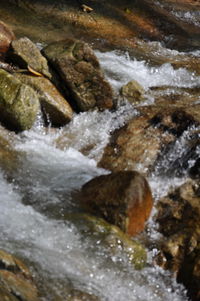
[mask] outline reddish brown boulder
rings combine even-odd
[[[91,180],[82,187],[81,195],[81,199],[84,205],[90,212],[94,213],[98,216],[105,218],[109,222],[118,226],[125,232],[131,236],[134,236],[142,231],[149,216],[152,208],[153,203],[151,191],[147,181],[142,175],[135,171],[123,171],[114,173],[106,175],[102,175]]]
[[[4,55],[7,51],[9,47],[11,42],[15,37],[13,32],[12,31],[4,22],[0,21],[0,58],[4,56]]]

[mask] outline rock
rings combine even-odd
[[[133,236],[143,231],[146,222],[150,214],[152,208],[153,202],[150,188],[146,179],[142,175],[135,171],[122,171],[120,172],[113,173],[106,175],[102,175],[95,178],[83,185],[81,192],[81,201],[88,210],[96,215],[104,218],[109,222],[120,227],[123,231],[131,236]]]
[[[68,297],[67,301],[100,301],[100,299],[92,294],[87,293],[79,290],[75,290],[76,289],[72,290],[72,291]]]
[[[4,57],[5,53],[6,53],[10,46],[11,41],[15,38],[14,33],[12,31],[4,22],[0,21],[0,57]]]
[[[26,37],[16,40],[12,41],[11,46],[9,52],[7,56],[7,60],[12,62],[17,65],[22,69],[26,68],[33,72],[36,72],[49,78],[51,78],[51,75],[49,71],[48,64],[46,58],[42,55],[40,51],[37,47],[31,40]]]
[[[62,79],[63,85],[67,87],[70,92],[71,100],[78,111],[85,111],[97,107],[100,109],[110,109],[113,105],[113,95],[112,90],[108,82],[104,79],[100,69],[99,63],[91,48],[86,43],[76,40],[69,39],[62,41],[53,43],[47,46],[43,51],[44,54],[52,65],[58,72]]]
[[[31,275],[28,269],[19,259],[8,253],[0,249],[0,295],[2,301],[16,301],[20,300],[23,301],[39,301],[37,288],[33,283]]]
[[[20,155],[18,151],[14,150],[13,145],[14,142],[16,137],[14,133],[7,130],[1,126],[0,127],[0,167],[4,172],[7,177],[10,177],[19,167],[19,159]]]
[[[199,119],[196,112],[193,115],[194,107],[193,111],[188,109],[178,108],[174,107],[170,108],[163,107],[150,106],[146,107],[142,107],[140,110],[142,114],[129,121],[128,124],[113,133],[111,137],[110,142],[105,149],[103,156],[98,166],[114,171],[125,170],[131,170],[136,169],[147,174],[151,172],[158,166],[164,155],[169,156],[171,150],[174,146],[177,140],[190,126],[199,124]],[[193,146],[188,144],[188,146],[191,150]],[[188,141],[190,141],[190,137],[188,137]],[[163,170],[164,166],[162,166],[162,174]]]
[[[198,158],[194,164],[189,170],[189,173],[190,177],[195,179],[196,178],[200,178],[200,158]]]
[[[144,95],[145,91],[144,89],[137,81],[133,80],[132,80],[122,87],[121,91],[121,95],[127,99],[130,102],[134,104],[137,104],[143,101],[144,99]]]
[[[156,16],[158,20],[162,18],[164,22],[169,22],[175,26],[173,27],[177,27],[177,33],[179,33],[179,38],[181,41],[185,37],[190,37],[190,46],[197,47],[199,44],[199,18],[196,11],[199,11],[200,7],[199,1],[193,0],[177,0],[179,1],[171,0],[163,0],[165,1],[160,0],[155,5],[155,1],[151,0],[143,0],[144,4],[152,10]],[[177,38],[176,44],[180,43],[177,35],[176,40]],[[171,47],[176,45],[170,45]]]
[[[73,112],[71,107],[67,101],[60,93],[54,85],[46,78],[42,77],[28,76],[29,75],[16,74],[17,78],[19,78],[21,82],[33,88],[37,94],[41,105],[42,110],[45,115],[45,119],[50,122],[53,126],[62,126],[69,122],[72,118]]]
[[[113,257],[118,257],[120,262],[124,258],[136,269],[141,269],[145,267],[147,260],[147,256],[145,247],[139,242],[130,238],[130,236],[125,233],[117,226],[113,225],[109,223],[103,219],[92,215],[81,213],[76,214],[66,214],[65,217],[68,220],[72,220],[77,226],[80,232],[83,233],[84,237],[87,235],[91,240],[91,245],[96,245],[99,241],[101,242],[100,249],[105,248],[105,252],[109,254],[107,255]],[[94,238],[95,240],[97,243],[94,242]]]
[[[12,75],[0,68],[0,106],[1,114],[0,119],[7,127],[17,131],[30,129],[35,121],[38,112],[40,108],[39,105],[39,101],[37,95],[32,88],[22,83]]]
[[[176,276],[178,281],[184,284],[188,292],[189,297],[193,300],[199,300],[198,295],[200,292],[200,275],[199,271],[200,255],[200,198],[200,189],[199,182],[188,180],[186,183],[172,191],[165,197],[159,200],[157,207],[158,212],[156,217],[156,221],[159,226],[159,231],[164,235],[164,239],[160,247],[165,262],[164,267],[173,271]]]

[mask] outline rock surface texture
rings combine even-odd
[[[146,179],[140,174],[134,171],[126,171],[122,172],[118,172],[100,176],[93,179],[87,183],[82,187],[81,196],[82,203],[88,208],[88,210],[103,218],[112,224],[119,226],[123,231],[131,236],[134,236],[142,231],[149,216],[152,208],[153,202],[150,188]]]
[[[37,289],[32,280],[32,277],[28,268],[19,259],[12,255],[0,249],[0,297],[1,301],[39,301],[38,293]]]
[[[37,114],[40,110],[39,101],[37,95],[32,88],[22,83],[12,75],[4,70],[0,68],[0,106],[1,114],[0,118],[1,122],[5,123],[8,128],[17,131],[26,130],[31,128],[34,123],[36,119]]]
[[[194,300],[199,300],[200,294],[200,186],[198,181],[192,181],[190,180],[170,193],[158,202],[158,214],[155,221],[159,224],[159,230],[164,236],[164,240],[160,248],[161,250],[158,261],[164,267],[173,271],[176,276],[178,281],[184,284],[188,289],[188,296]]]
[[[100,69],[99,63],[92,49],[85,43],[80,41],[68,39],[68,40],[52,43],[42,51],[49,61],[59,74],[62,80],[63,85],[67,87],[73,106],[79,111],[86,111],[93,108],[106,109],[112,108],[113,104],[113,95],[112,90],[108,82],[104,78]]]

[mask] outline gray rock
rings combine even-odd
[[[51,75],[49,71],[48,64],[46,58],[42,55],[40,51],[37,47],[31,40],[26,37],[15,40],[11,43],[11,46],[8,55],[8,60],[10,60],[21,68],[27,68],[34,71],[42,74],[51,79]]]

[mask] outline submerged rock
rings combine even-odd
[[[38,112],[40,108],[38,99],[37,95],[32,88],[22,83],[12,75],[0,68],[0,111],[1,109],[0,121],[4,123],[7,127],[17,131],[30,129],[35,121]]]
[[[159,249],[161,249],[162,261],[160,261],[160,256],[158,263],[159,263],[166,268],[172,270],[175,274],[179,282],[183,283],[188,291],[189,297],[193,300],[199,300],[200,292],[200,213],[200,187],[199,182],[192,181],[188,181],[178,188],[171,192],[165,197],[159,200],[157,207],[158,213],[156,217],[156,221],[159,226],[159,230],[164,236],[164,241]]]
[[[101,242],[99,246],[108,256],[114,257],[119,259],[119,262],[124,259],[130,263],[135,269],[142,269],[146,265],[147,259],[147,255],[145,247],[138,241],[132,239],[118,227],[109,223],[103,219],[92,215],[84,214],[65,214],[66,219],[71,220],[76,224],[80,232],[83,233],[84,237],[87,235],[91,240],[91,245],[95,245],[94,240],[95,240],[97,246]]]
[[[144,95],[145,91],[144,89],[137,81],[133,80],[129,82],[121,88],[121,95],[127,99],[130,102],[134,104],[137,104],[143,101],[144,99]]]
[[[67,299],[67,301],[100,301],[100,299],[92,294],[87,293],[79,290],[75,290],[74,288],[70,294]]]
[[[14,33],[12,31],[4,22],[0,21],[0,57],[4,57],[5,53],[6,53],[10,46],[10,44],[15,37]]]
[[[55,42],[43,49],[44,54],[62,78],[63,86],[66,86],[70,93],[71,101],[74,107],[79,111],[86,111],[96,107],[100,109],[110,109],[113,105],[113,95],[112,90],[108,82],[104,78],[101,72],[98,60],[90,47],[86,43],[76,40],[68,39],[63,41]]]
[[[34,89],[38,96],[41,106],[43,113],[45,116],[46,121],[50,122],[53,126],[62,126],[69,122],[71,120],[73,112],[71,107],[67,101],[60,93],[54,85],[46,78],[42,77],[28,76],[29,75],[16,74],[15,76],[20,79],[21,82],[28,85]]]
[[[21,69],[26,68],[32,70],[34,71],[32,72],[37,72],[42,75],[44,75],[49,78],[51,78],[51,75],[49,71],[48,64],[46,58],[42,55],[40,51],[37,47],[29,38],[25,37],[15,40],[11,43],[11,46],[9,52],[7,56],[7,60],[8,60],[19,66]]]
[[[12,255],[0,249],[0,295],[1,301],[39,301],[37,289],[33,282],[29,269],[19,259]]]
[[[153,202],[150,188],[146,179],[142,175],[135,171],[122,171],[120,172],[113,173],[106,175],[102,175],[95,178],[83,185],[81,192],[81,201],[89,211],[103,218],[112,224],[119,226],[123,231],[131,236],[134,236],[142,231],[149,216],[152,208]]]

